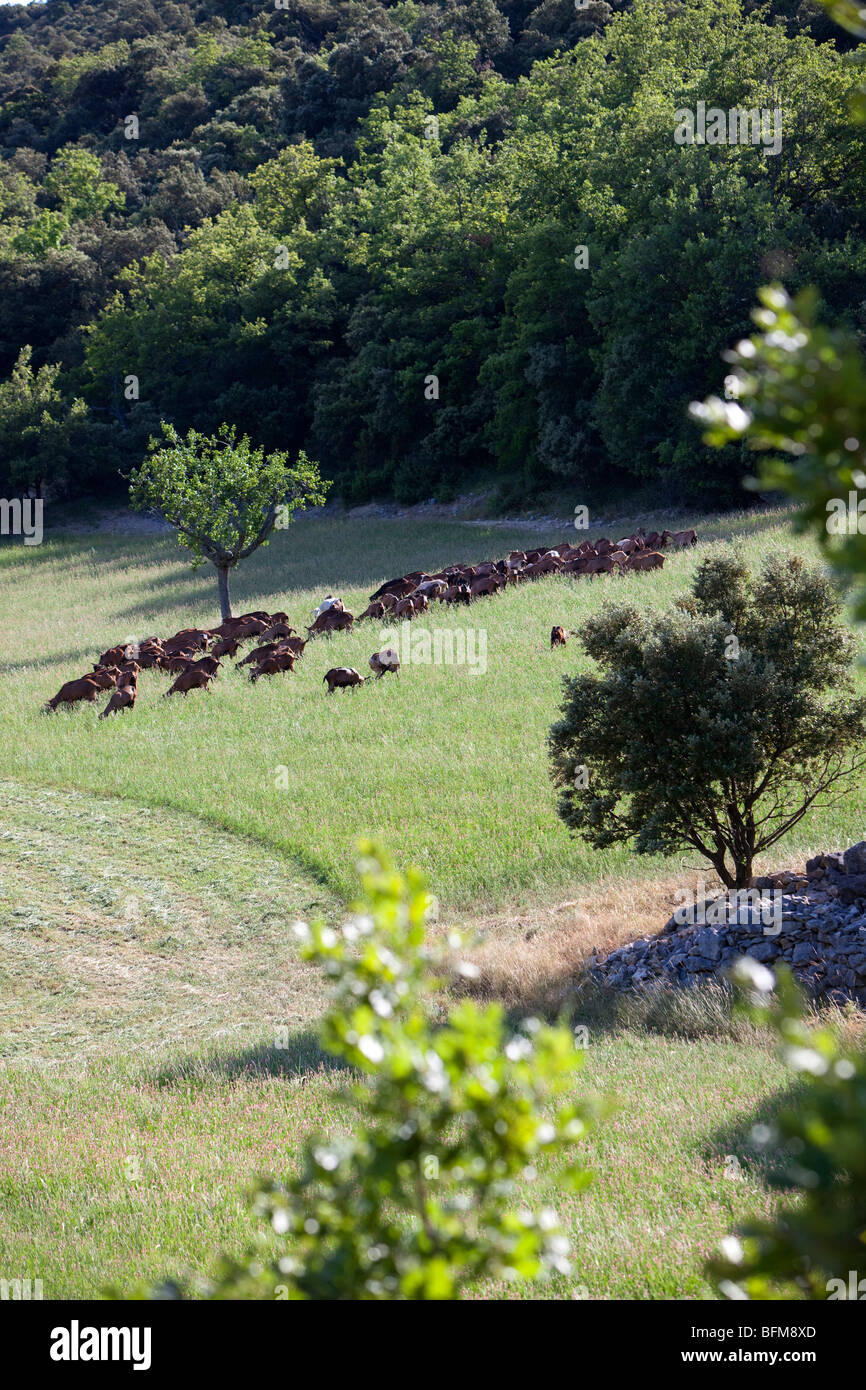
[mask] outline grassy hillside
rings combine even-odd
[[[163,702],[164,679],[147,672],[133,715],[101,724],[90,707],[44,718],[41,703],[112,641],[216,620],[211,574],[193,574],[169,538],[94,534],[50,538],[40,549],[0,548],[0,732],[5,750],[0,796],[0,1269],[44,1279],[45,1297],[82,1297],[187,1268],[206,1272],[218,1252],[243,1253],[256,1232],[241,1193],[257,1174],[290,1172],[306,1134],[346,1123],[313,1033],[325,998],[317,972],[301,963],[287,926],[297,915],[334,914],[354,885],[353,842],[359,834],[379,833],[403,862],[425,865],[445,912],[481,928],[482,990],[519,1005],[552,983],[565,992],[584,951],[656,929],[672,889],[695,864],[595,853],[570,841],[555,815],[544,750],[562,675],[584,664],[576,642],[551,654],[547,639],[554,620],[571,627],[611,598],[665,605],[683,590],[706,548],[671,556],[662,574],[591,583],[550,579],[485,600],[458,614],[437,610],[413,629],[468,625],[487,633],[488,670],[410,665],[396,678],[326,698],[320,677],[331,663],[363,666],[382,635],[377,625],[312,645],[295,675],[256,685],[229,671],[210,695]],[[545,1297],[711,1298],[700,1264],[714,1242],[740,1220],[769,1212],[775,1203],[749,1153],[749,1125],[771,1114],[786,1073],[758,1037],[723,1026],[688,1040],[634,1026],[604,1029],[592,1024],[584,1086],[615,1098],[617,1111],[582,1147],[597,1180],[587,1195],[561,1202],[576,1248],[575,1277],[542,1290]],[[356,611],[380,579],[408,568],[502,553],[536,533],[455,523],[315,520],[281,536],[238,575],[235,607],[284,607],[298,627],[328,587]],[[793,547],[782,513],[755,514],[697,522],[709,545],[729,536],[754,565],[771,550]],[[850,843],[863,833],[863,791],[835,810],[812,815],[777,852],[776,863],[799,857],[805,847]],[[289,768],[289,790],[274,785],[277,765]],[[515,1289],[491,1288],[482,1296],[520,1297]]]
[[[90,706],[43,717],[40,706],[64,681],[88,670],[97,653],[115,642],[217,621],[212,570],[194,573],[168,537],[92,537],[0,551],[0,600],[4,637],[0,657],[0,724],[7,774],[23,781],[109,793],[140,804],[185,810],[286,854],[299,871],[337,895],[350,891],[353,842],[362,834],[380,835],[402,861],[428,866],[445,909],[464,912],[552,900],[572,886],[636,869],[627,850],[600,854],[570,840],[557,818],[547,770],[546,737],[560,699],[560,676],[587,667],[576,640],[551,654],[548,635],[553,622],[572,628],[613,598],[641,605],[666,605],[684,591],[707,546],[669,555],[663,573],[604,580],[544,579],[454,612],[437,607],[411,629],[471,629],[486,642],[487,668],[484,675],[458,665],[407,665],[400,676],[326,698],[321,678],[330,665],[354,665],[363,671],[386,634],[380,623],[311,643],[295,674],[250,684],[246,674],[227,669],[210,694],[162,701],[166,678],[145,672],[134,714],[100,724]],[[282,534],[240,572],[235,589],[236,612],[251,607],[284,608],[299,628],[329,587],[356,613],[380,579],[407,569],[498,554],[537,538],[533,533],[438,522],[363,522],[315,520]],[[816,811],[796,828],[790,847],[841,844],[858,835],[866,797],[861,793],[833,811]],[[734,523],[736,547],[755,567],[770,550],[794,548],[781,513],[745,516]],[[702,535],[730,533],[731,523],[703,521]],[[288,769],[288,790],[277,786],[280,767]]]
[[[339,1078],[329,1071],[311,1036],[324,999],[320,974],[299,961],[288,923],[317,905],[308,886],[268,852],[183,815],[123,806],[110,799],[0,783],[0,1055],[0,1266],[12,1276],[42,1278],[45,1298],[82,1297],[188,1269],[207,1272],[220,1250],[241,1255],[260,1234],[242,1195],[256,1175],[289,1173],[305,1136],[321,1129],[337,1133],[347,1120],[334,1092]],[[583,1087],[615,1099],[617,1111],[581,1148],[597,1179],[586,1196],[567,1199],[549,1189],[571,1228],[576,1254],[574,1277],[540,1290],[547,1297],[711,1297],[699,1268],[704,1254],[735,1221],[770,1210],[774,1202],[749,1158],[746,1136],[752,1118],[769,1116],[785,1071],[766,1048],[748,1035],[687,1040],[633,1030],[605,1035],[592,1025]],[[478,1290],[489,1298],[521,1296],[513,1287]],[[729,1153],[740,1155],[743,1170],[732,1178]]]

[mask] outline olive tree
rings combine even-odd
[[[737,560],[723,554],[706,559],[698,569],[691,594],[666,613],[641,613],[631,607],[611,606],[589,620],[578,635],[601,672],[567,678],[561,718],[550,731],[553,779],[560,790],[559,813],[571,830],[598,848],[631,841],[638,853],[669,853],[691,848],[706,858],[729,889],[748,886],[755,856],[778,842],[810,809],[843,798],[866,757],[866,699],[852,694],[853,636],[840,620],[839,601],[824,574],[794,557],[769,559],[757,580]]]
[[[264,453],[262,448],[253,448],[247,435],[237,439],[235,427],[223,423],[214,436],[205,436],[191,428],[183,439],[171,424],[162,422],[162,438],[150,438],[146,458],[131,477],[130,498],[134,507],[161,515],[176,529],[179,543],[192,553],[194,568],[208,559],[216,567],[222,619],[230,618],[229,571],[267,541],[275,527],[288,525],[296,509],[323,505],[329,483],[320,477],[318,466],[301,451],[293,464],[285,452]]]

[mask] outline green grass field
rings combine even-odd
[[[383,635],[378,623],[310,645],[295,674],[256,684],[229,669],[210,694],[163,702],[164,677],[146,672],[133,714],[101,724],[90,706],[43,717],[42,702],[113,642],[216,621],[215,582],[160,535],[48,537],[40,548],[0,547],[0,728],[5,754],[0,796],[0,1173],[0,1276],[43,1278],[46,1297],[82,1297],[187,1268],[206,1270],[220,1250],[240,1255],[255,1235],[241,1192],[255,1174],[288,1172],[305,1134],[342,1124],[333,1076],[312,1037],[325,998],[318,974],[299,961],[288,927],[296,916],[333,915],[354,887],[353,846],[358,835],[379,835],[401,862],[424,866],[448,922],[490,920],[604,892],[633,881],[654,885],[698,866],[590,850],[571,841],[555,816],[544,743],[559,700],[560,676],[583,665],[577,643],[549,652],[551,623],[572,627],[613,597],[662,606],[683,592],[707,545],[670,557],[663,573],[589,584],[552,579],[512,590],[457,614],[437,610],[413,628],[470,627],[486,631],[488,671],[412,663],[396,678],[326,697],[321,677],[329,665],[365,665]],[[699,1266],[715,1241],[741,1218],[770,1211],[774,1201],[747,1157],[748,1125],[770,1113],[786,1074],[759,1038],[733,1035],[692,1039],[622,1028],[592,1034],[582,1086],[615,1097],[619,1109],[583,1146],[597,1179],[588,1193],[565,1204],[576,1252],[574,1281],[592,1298],[712,1297]],[[501,554],[539,539],[536,532],[455,523],[318,520],[300,523],[247,563],[234,584],[234,608],[284,608],[298,628],[329,588],[357,613],[380,580],[403,570]],[[773,857],[777,865],[862,838],[863,788],[839,807],[807,817]],[[770,551],[795,548],[783,513],[752,513],[698,522],[707,543],[732,541],[755,566]],[[518,1297],[512,1289],[486,1289],[483,1296]],[[569,1298],[565,1282],[541,1293]],[[729,1153],[743,1164],[730,1178]]]
[[[120,796],[141,805],[181,809],[273,848],[324,889],[344,895],[352,890],[352,845],[360,834],[379,835],[402,863],[413,861],[430,870],[443,908],[457,912],[553,900],[573,885],[635,870],[628,851],[598,854],[571,840],[555,814],[544,743],[559,701],[561,674],[586,667],[575,641],[551,654],[548,634],[555,621],[573,628],[613,596],[643,605],[665,605],[683,591],[705,548],[670,555],[663,573],[592,582],[552,578],[516,588],[458,613],[436,610],[412,625],[413,641],[424,628],[468,628],[486,635],[487,671],[482,676],[465,665],[408,665],[400,675],[326,698],[321,678],[330,665],[354,665],[363,672],[384,635],[379,623],[311,643],[295,674],[257,683],[230,667],[210,694],[162,701],[167,680],[156,672],[143,673],[135,714],[99,724],[93,707],[78,707],[44,719],[40,706],[65,680],[87,671],[98,653],[116,642],[217,621],[212,571],[193,573],[170,539],[123,537],[0,550],[0,601],[4,638],[0,652],[0,725],[7,775],[26,781]],[[404,569],[499,554],[536,538],[531,534],[438,523],[365,523],[310,521],[279,536],[240,573],[235,608],[285,609],[296,627],[309,620],[316,601],[331,587],[357,613],[381,579]],[[791,847],[840,842],[862,822],[863,796],[831,812],[817,812],[798,826]],[[792,546],[783,516],[740,519],[737,548],[756,565],[771,547]]]

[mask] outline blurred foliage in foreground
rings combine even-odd
[[[362,898],[340,932],[319,923],[296,925],[305,957],[320,964],[334,982],[334,999],[321,1027],[321,1046],[351,1069],[344,1097],[354,1111],[354,1128],[346,1139],[315,1138],[305,1147],[299,1174],[289,1181],[264,1183],[254,1195],[255,1207],[286,1245],[277,1259],[257,1254],[240,1264],[223,1262],[213,1282],[194,1286],[169,1284],[152,1291],[150,1297],[321,1299],[455,1299],[469,1282],[488,1277],[511,1280],[569,1274],[568,1242],[553,1209],[531,1210],[516,1189],[517,1180],[533,1181],[539,1161],[554,1159],[558,1183],[575,1192],[591,1180],[575,1163],[570,1152],[593,1118],[591,1105],[571,1099],[582,1057],[569,1030],[526,1019],[515,1034],[507,1026],[501,1007],[462,1002],[438,1023],[431,1018],[431,989],[444,959],[424,941],[432,900],[419,873],[400,876],[380,849],[365,841],[361,846]]]
[[[789,974],[780,970],[778,980],[763,966],[746,958],[735,970],[749,997],[740,1005],[754,1020],[776,1030],[783,1056],[802,1083],[793,1101],[777,1117],[773,1126],[758,1126],[752,1139],[774,1158],[773,1185],[796,1191],[798,1200],[789,1204],[773,1222],[756,1224],[723,1241],[719,1256],[708,1267],[724,1295],[732,1299],[845,1299],[866,1296],[866,1056],[862,1050],[847,1050],[829,1028],[809,1030],[803,1022],[801,997]]]
[[[812,530],[839,576],[849,584],[856,583],[856,615],[866,620],[866,615],[866,506],[866,369],[853,334],[816,323],[818,295],[814,288],[806,289],[792,302],[779,284],[759,290],[761,305],[752,315],[760,331],[724,355],[734,368],[726,380],[726,401],[714,396],[691,406],[692,417],[708,425],[705,441],[717,447],[743,440],[756,449],[781,450],[789,459],[775,457],[763,463],[758,478],[745,483],[755,489],[780,489],[804,505],[795,523],[801,531]],[[866,40],[866,7],[853,0],[821,0],[830,17],[858,37]],[[866,121],[866,87],[864,83],[852,97],[851,114],[855,123]],[[851,62],[863,67],[866,53],[862,48],[849,57]]]
[[[719,446],[736,439],[747,439],[754,448],[779,450],[788,457],[773,457],[764,463],[752,487],[782,490],[804,505],[794,523],[800,530],[812,530],[837,573],[849,583],[866,575],[866,369],[852,335],[815,324],[816,294],[810,289],[791,301],[779,285],[760,290],[761,307],[752,315],[761,331],[738,343],[727,356],[734,369],[726,379],[727,401],[715,396],[692,406],[692,415],[707,424],[706,442]],[[856,595],[857,617],[866,618],[866,585],[860,584]]]

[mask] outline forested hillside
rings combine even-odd
[[[866,332],[865,129],[847,118],[861,72],[814,0],[778,0],[762,7],[739,0],[472,0],[468,3],[194,0],[51,0],[0,12],[0,492],[34,486],[55,495],[117,486],[163,418],[209,431],[227,419],[267,447],[306,448],[347,499],[448,497],[480,481],[497,484],[504,503],[543,487],[573,490],[577,503],[616,488],[651,485],[663,500],[736,500],[746,461],[734,447],[708,455],[685,407],[721,385],[720,352],[747,327],[757,285],[775,277],[820,287],[825,318]],[[675,112],[698,105],[783,111],[779,153],[764,144],[677,144]]]

